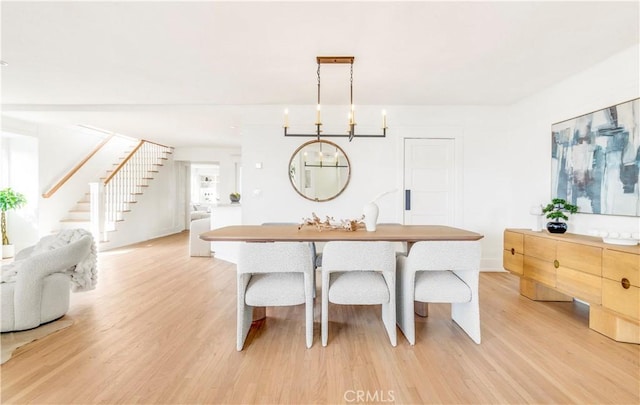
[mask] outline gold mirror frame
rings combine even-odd
[[[349,183],[350,179],[351,166],[348,157],[342,148],[332,142],[324,140],[313,140],[303,144],[294,151],[288,165],[290,182],[295,191],[302,197],[311,201],[320,202],[328,201],[332,200],[341,194],[346,188]],[[346,169],[346,179],[343,184],[339,183],[335,185],[335,191],[331,189],[316,196],[306,195],[302,186],[303,181],[308,185],[319,176],[314,176],[308,168],[314,169],[318,173],[323,173],[319,170],[337,170]],[[322,150],[323,158],[316,162],[308,163],[302,154],[308,152],[303,149],[315,144],[319,144],[319,150],[310,150],[317,158],[323,145],[327,145],[330,148],[335,148],[334,158],[327,157],[327,161],[323,160],[325,156]],[[305,170],[296,170],[301,167]],[[315,189],[317,188],[316,187],[304,187]],[[300,187],[296,184],[300,182]],[[300,164],[301,161],[304,165]]]

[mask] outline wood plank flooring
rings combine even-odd
[[[329,345],[323,349],[320,339],[320,302],[317,298],[313,348],[305,349],[304,306],[267,309],[268,318],[252,329],[242,352],[236,352],[235,266],[221,260],[189,257],[186,232],[99,254],[99,282],[96,291],[72,294],[71,308],[67,316],[75,325],[19,349],[1,369],[1,403],[113,404],[118,403],[204,404],[208,403],[241,404],[384,403],[409,404],[438,403],[590,403],[640,404],[640,346],[616,342],[588,328],[588,307],[574,303],[537,303],[519,295],[517,278],[505,273],[482,273],[480,278],[482,345],[475,345],[449,317],[449,305],[430,305],[430,317],[416,321],[417,344],[411,347],[399,331],[397,348],[390,345],[381,320],[379,306],[330,306]]]

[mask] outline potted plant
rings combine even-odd
[[[234,193],[230,193],[230,195],[229,195],[231,203],[238,203],[240,200],[240,193],[236,192],[232,192]]]
[[[0,208],[1,214],[0,221],[2,236],[2,257],[5,258],[13,257],[14,253],[14,246],[10,242],[7,235],[6,215],[4,214],[8,211],[20,208],[26,204],[26,199],[23,194],[15,192],[10,187],[0,190]]]
[[[567,220],[570,218],[564,213],[569,213],[573,214],[578,211],[578,207],[569,203],[565,200],[560,198],[554,198],[551,202],[544,207],[542,211],[546,214],[546,218],[553,220],[547,223],[547,230],[551,233],[565,233],[567,229],[567,223],[560,220]]]

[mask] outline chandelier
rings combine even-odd
[[[354,56],[319,56],[316,58],[317,62],[317,108],[315,125],[316,129],[315,133],[305,134],[296,134],[288,132],[289,124],[288,109],[285,109],[284,124],[284,136],[307,137],[315,137],[319,140],[321,136],[326,137],[348,137],[350,142],[355,137],[386,137],[387,124],[386,121],[386,112],[382,111],[382,134],[373,135],[359,134],[355,133],[356,124],[355,119],[353,97],[353,70]],[[350,110],[348,116],[348,128],[345,134],[326,134],[322,133],[321,109],[321,85],[320,68],[322,64],[350,64]]]

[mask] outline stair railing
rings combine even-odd
[[[105,138],[88,154],[66,174],[52,187],[46,192],[42,194],[42,198],[49,198],[54,194],[72,177],[83,167],[86,162],[90,159],[105,145],[114,137],[114,134],[110,134]]]
[[[117,222],[122,221],[122,213],[130,211],[131,204],[137,203],[137,196],[141,195],[142,191],[153,177],[153,173],[157,172],[158,168],[171,152],[171,148],[166,146],[147,141],[141,140],[104,181],[104,193],[102,199],[104,203],[104,231],[114,230]]]

